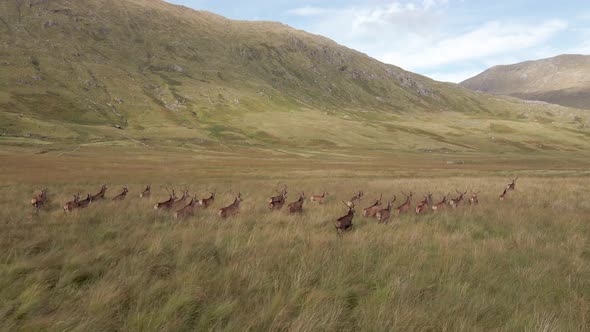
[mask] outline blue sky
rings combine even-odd
[[[343,45],[356,49],[384,62],[443,81],[459,82],[495,65],[544,58],[566,53],[590,54],[590,0],[364,0],[259,0],[241,1],[219,0],[168,0],[170,2],[201,10],[207,10],[233,19],[278,21],[299,29],[328,37]]]

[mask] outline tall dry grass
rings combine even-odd
[[[590,204],[588,200],[590,178],[521,178],[506,202],[496,199],[507,183],[503,178],[451,178],[436,179],[292,180],[195,181],[189,187],[203,197],[215,187],[219,194],[212,210],[198,211],[194,217],[178,222],[167,213],[153,211],[154,202],[167,198],[166,192],[156,183],[150,200],[137,198],[145,183],[130,184],[129,198],[121,202],[102,201],[66,217],[60,208],[72,192],[96,192],[100,183],[55,184],[49,188],[50,204],[31,220],[29,201],[35,187],[24,184],[0,187],[0,323],[3,330],[126,330],[287,330],[306,331],[331,330],[458,330],[469,331],[498,330],[565,331],[590,329]],[[375,220],[362,218],[360,210],[381,193],[386,199],[402,190],[416,193],[415,205],[420,195],[432,190],[437,201],[442,194],[456,190],[481,190],[480,205],[421,216],[410,214],[394,218],[389,225],[378,225]],[[303,215],[290,216],[284,211],[271,213],[266,209],[268,196],[284,181],[290,189],[289,202],[296,199],[295,190],[311,195],[326,187],[333,196],[324,207],[305,202]],[[366,196],[358,206],[353,231],[339,238],[332,223],[347,210],[338,200],[347,198],[361,188]],[[223,220],[216,218],[216,209],[232,202],[232,193],[240,191],[244,199],[240,216]],[[123,184],[111,184],[107,197],[113,197]]]

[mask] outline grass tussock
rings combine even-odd
[[[579,198],[588,193],[588,178],[522,178],[508,200],[501,202],[496,198],[506,184],[497,178],[447,178],[423,180],[381,179],[345,181],[288,180],[289,202],[296,199],[295,190],[304,190],[309,195],[326,187],[332,196],[324,207],[305,203],[302,215],[290,216],[284,211],[270,213],[265,204],[279,181],[245,180],[239,183],[195,183],[191,188],[204,198],[212,188],[219,188],[215,206],[181,222],[174,221],[169,213],[153,211],[154,203],[165,199],[166,192],[157,184],[151,199],[141,200],[137,197],[144,184],[130,185],[130,195],[122,202],[101,201],[65,217],[60,208],[72,192],[97,190],[97,182],[50,186],[50,203],[33,219],[27,204],[32,186],[18,185],[0,187],[0,299],[0,321],[4,330],[255,330],[483,330],[587,330],[590,323],[590,249],[588,215],[590,203]],[[410,214],[394,218],[387,226],[362,217],[360,211],[382,192],[385,198],[411,190],[418,196],[432,190],[436,202],[442,194],[456,189],[482,190],[480,205],[421,216]],[[338,200],[347,198],[362,188],[366,197],[358,204],[353,231],[338,237],[332,222],[347,211]],[[242,214],[220,221],[214,212],[232,201],[231,193],[239,191],[243,194]],[[113,197],[121,186],[112,184],[106,196]]]

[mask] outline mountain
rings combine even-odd
[[[575,110],[483,95],[453,84],[441,83],[378,61],[323,37],[300,31],[279,23],[230,20],[208,12],[198,11],[156,0],[0,0],[0,144],[12,146],[28,145],[58,148],[63,145],[98,146],[135,145],[207,148],[218,146],[245,146],[288,150],[299,149],[309,153],[338,149],[429,151],[512,151],[577,150],[585,147],[588,118]]]
[[[562,55],[551,58],[524,62],[512,65],[495,66],[472,78],[466,80],[460,84],[469,89],[495,94],[514,96],[522,99],[543,101],[555,104],[584,109],[590,109],[590,55]]]

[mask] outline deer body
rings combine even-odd
[[[457,191],[457,193],[460,195],[456,198],[454,198],[449,201],[449,205],[453,208],[457,208],[464,198],[464,195],[468,192],[461,192]]]
[[[175,208],[180,208],[185,206],[189,196],[189,193],[186,189],[183,193],[182,197],[176,201],[174,201],[171,207],[172,208],[177,209]]]
[[[177,197],[174,191],[175,190],[173,190],[169,197],[170,198],[166,201],[155,204],[154,209],[155,210],[164,209],[168,209],[166,210],[172,209],[173,206],[175,201],[176,201]]]
[[[116,201],[124,200],[128,192],[128,188],[126,187],[124,187],[122,192],[118,195],[116,196],[111,200]]]
[[[515,190],[516,181],[518,180],[518,176],[517,178],[511,180],[513,181],[508,185],[506,189],[508,190],[506,191],[511,191]]]
[[[313,195],[310,197],[310,201],[313,203],[324,204],[326,200],[329,193],[324,190],[325,191],[321,194],[323,195]]]
[[[414,193],[410,192],[410,195],[407,195],[402,192],[403,195],[406,196],[406,199],[404,203],[396,208],[396,211],[398,215],[405,213],[409,211],[411,206],[411,201],[413,194]]]
[[[429,193],[429,194],[425,196],[423,201],[422,201],[416,206],[415,211],[417,215],[418,215],[426,211],[432,204],[432,194]]]
[[[146,189],[141,193],[140,193],[139,197],[142,198],[146,198],[151,196],[151,185],[147,185]]]
[[[363,208],[362,215],[365,217],[375,217],[377,213],[381,210],[382,198],[382,194],[379,199],[375,201],[376,202],[372,205],[364,209]]]
[[[215,199],[215,192],[211,192],[213,193],[210,193],[210,197],[209,198],[205,198],[200,200],[199,203],[202,207],[206,208],[212,204],[214,204],[213,203]]]
[[[289,204],[288,207],[288,212],[291,214],[296,213],[300,213],[303,211],[302,209],[305,198],[305,196],[303,192],[302,191],[298,200]]]
[[[472,194],[469,200],[470,205],[475,205],[479,204],[479,202],[478,198],[479,192],[475,193],[476,192],[472,192]]]
[[[47,199],[47,189],[45,188],[41,190],[39,194],[32,198],[31,203],[35,209],[40,209],[45,203]]]
[[[235,198],[234,202],[228,206],[225,207],[218,210],[218,216],[222,218],[226,218],[235,215],[239,213],[240,206],[240,202],[242,201],[241,195],[239,193]]]
[[[346,203],[343,200],[342,203],[344,204],[348,207],[348,211],[347,214],[337,219],[335,226],[336,230],[340,233],[344,231],[347,231],[351,229],[353,225],[352,222],[354,215],[355,212],[353,203]]]
[[[279,195],[271,197],[269,201],[269,202],[268,206],[270,210],[277,210],[281,209],[285,202],[287,197],[287,189],[286,185],[280,193],[279,191]]]
[[[506,197],[508,192],[508,188],[506,188],[506,190],[505,188],[503,192],[499,197],[499,198],[501,201],[505,200]]]
[[[95,201],[100,199],[104,199],[106,191],[107,191],[107,186],[105,185],[103,185],[98,193],[94,195],[92,195],[92,200]]]
[[[441,210],[445,208],[447,204],[447,196],[444,196],[442,200],[438,203],[437,203],[432,206],[432,210],[435,211]]]
[[[88,207],[88,206],[92,201],[92,195],[88,193],[86,199],[82,200],[78,202],[78,208],[82,208],[81,209]]]
[[[79,204],[79,194],[73,195],[74,199],[73,200],[68,202],[63,206],[64,212],[70,212],[77,208]]]
[[[361,200],[364,195],[364,193],[363,191],[359,191],[355,196],[351,197],[351,198],[348,202],[348,203],[355,204],[356,202]]]
[[[376,217],[379,223],[388,223],[391,213],[391,209],[393,204],[396,200],[396,196],[394,196],[394,199],[388,203],[387,207],[380,210],[376,213]]]
[[[181,209],[175,212],[174,217],[176,220],[181,219],[190,216],[194,214],[194,210],[199,204],[200,206],[199,200],[195,197],[193,197],[188,205]]]

